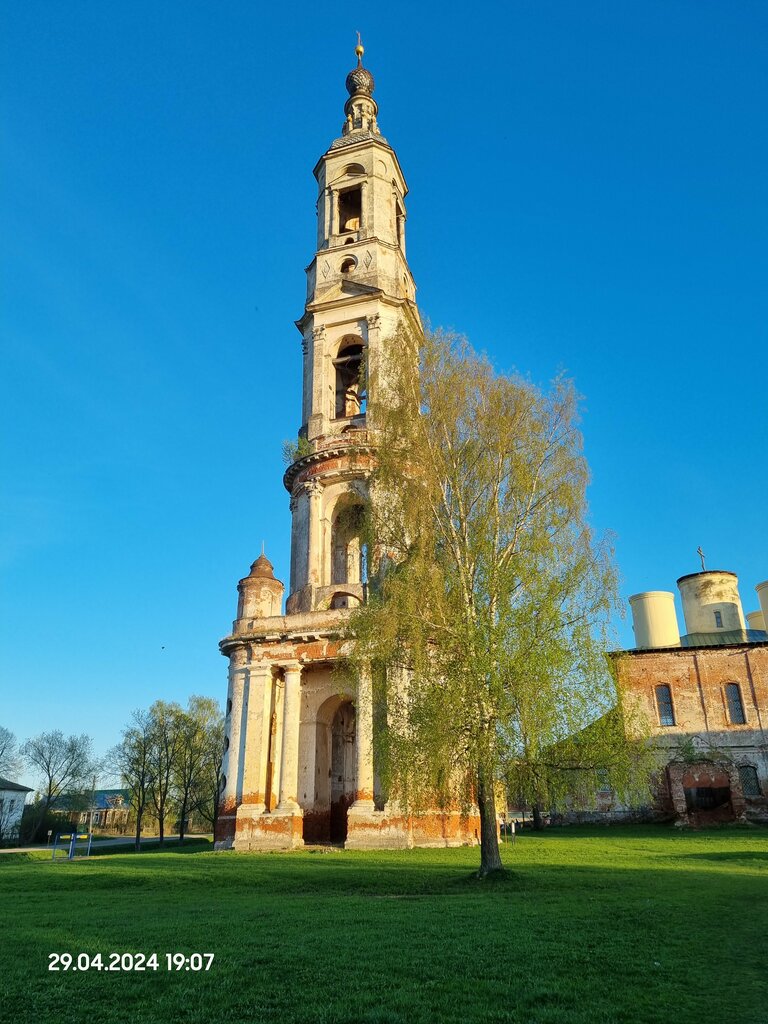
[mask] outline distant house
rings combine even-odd
[[[69,824],[75,827],[88,826],[92,819],[93,828],[105,832],[123,833],[127,830],[130,814],[130,792],[125,789],[106,789],[83,793],[64,794],[54,801],[53,809],[68,820]]]
[[[0,841],[18,838],[20,824],[27,794],[32,791],[30,788],[0,777]]]

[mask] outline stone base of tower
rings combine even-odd
[[[236,830],[237,809],[233,802],[230,806],[221,806],[216,820],[214,834],[214,850],[223,850],[232,849]]]
[[[395,808],[382,811],[370,811],[351,807],[347,819],[347,837],[344,849],[404,849],[416,847],[452,847],[478,844],[480,832],[480,820],[477,814],[462,815],[459,811],[429,812],[422,815],[405,816]]]
[[[232,846],[235,850],[270,851],[291,850],[304,846],[303,833],[303,816],[301,812],[290,812],[254,813],[248,805],[242,805],[238,810],[235,834]]]

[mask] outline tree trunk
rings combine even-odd
[[[491,873],[503,870],[498,841],[498,826],[496,817],[495,798],[493,781],[486,783],[482,768],[478,773],[478,804],[480,815],[480,836],[481,858],[480,868],[478,873],[480,877],[485,877]]]
[[[161,801],[158,808],[159,826],[159,846],[162,846],[164,842],[164,822],[165,802]]]
[[[184,843],[185,833],[185,820],[187,808],[187,797],[185,796],[181,805],[179,835],[179,844]]]
[[[137,810],[136,830],[135,839],[135,851],[140,853],[141,839],[141,826],[143,810]]]
[[[538,803],[532,804],[533,826],[535,830],[543,830],[544,826],[540,807]]]

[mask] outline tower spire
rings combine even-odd
[[[365,51],[361,41],[361,33],[357,32],[358,41],[355,51],[357,58],[357,66],[348,73],[345,83],[349,96],[344,108],[346,120],[342,130],[343,137],[361,131],[380,135],[377,123],[378,106],[372,95],[375,87],[374,78],[370,71],[363,66],[362,59]]]

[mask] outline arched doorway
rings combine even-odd
[[[315,735],[315,790],[312,810],[304,814],[304,841],[310,843],[344,843],[347,833],[347,812],[355,797],[356,784],[355,709],[351,699],[345,696],[334,696],[325,701],[318,710]]]

